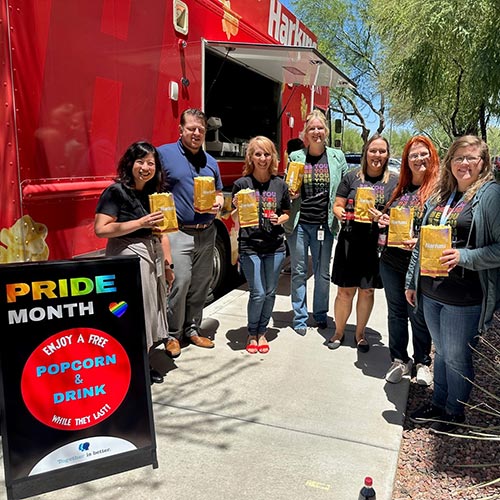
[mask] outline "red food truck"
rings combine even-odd
[[[179,115],[188,106],[203,109],[209,118],[206,148],[219,162],[224,184],[229,192],[233,181],[241,174],[246,145],[251,137],[260,133],[274,140],[283,156],[287,141],[299,135],[306,115],[313,107],[328,108],[329,88],[353,83],[316,50],[316,36],[277,0],[91,0],[4,0],[0,5],[2,94],[0,147],[3,178],[0,187],[0,263],[60,259],[99,254],[106,242],[93,236],[94,211],[99,194],[113,180],[117,160],[131,142],[143,139],[158,145],[178,140]],[[236,235],[227,212],[217,223],[218,234],[213,289],[220,289],[237,256],[234,250]]]

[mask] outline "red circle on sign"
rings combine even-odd
[[[99,330],[91,328],[73,328],[58,333],[48,338],[37,347],[27,361],[22,374],[21,387],[23,399],[28,409],[34,417],[47,426],[68,431],[83,429],[95,425],[109,417],[120,405],[129,389],[131,374],[130,362],[126,351],[118,341],[109,335]]]

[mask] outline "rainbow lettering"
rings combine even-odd
[[[7,302],[12,303],[17,301],[17,297],[26,296],[31,292],[32,300],[41,300],[43,295],[49,299],[72,296],[82,296],[87,295],[95,291],[96,294],[105,293],[116,292],[115,279],[115,275],[101,275],[93,278],[81,277],[66,279],[60,279],[57,281],[37,281],[30,283],[12,283],[6,285]]]

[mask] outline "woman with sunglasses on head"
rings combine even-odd
[[[386,382],[399,383],[404,375],[411,374],[412,364],[416,364],[416,379],[418,384],[428,386],[432,381],[432,374],[429,368],[431,361],[431,337],[425,322],[421,305],[415,309],[408,304],[405,295],[405,279],[413,249],[415,245],[422,220],[424,203],[434,191],[439,171],[439,157],[434,145],[426,136],[415,136],[408,141],[403,149],[399,181],[386,207],[385,212],[394,207],[409,208],[413,210],[413,238],[403,242],[403,247],[385,247],[381,254],[380,271],[388,308],[389,347],[392,363],[385,376]],[[407,351],[409,338],[408,321],[410,321],[412,333],[413,361],[409,356]],[[384,213],[379,220],[379,227],[388,227],[390,220],[388,213]]]
[[[339,221],[344,221],[346,217],[346,206],[349,199],[355,200],[357,189],[361,187],[371,187],[375,192],[375,208],[369,212],[371,221],[365,222],[353,221],[350,232],[344,225],[339,234],[332,269],[332,282],[338,286],[337,294],[334,303],[335,333],[326,346],[331,349],[337,349],[344,342],[344,331],[352,309],[354,297],[357,292],[355,342],[359,352],[365,353],[369,351],[369,345],[365,337],[365,329],[374,305],[374,288],[382,288],[379,272],[378,237],[379,228],[375,218],[380,216],[397,183],[397,177],[389,172],[388,165],[390,153],[388,141],[377,133],[366,142],[361,162],[361,168],[348,172],[342,179],[337,191],[333,211]]]
[[[266,137],[258,136],[250,140],[247,148],[243,176],[234,183],[232,194],[234,207],[238,206],[237,192],[248,188],[257,192],[259,225],[239,228],[238,244],[240,264],[247,281],[250,293],[247,309],[248,319],[248,336],[246,349],[249,354],[266,354],[269,350],[266,332],[275,302],[276,291],[282,265],[285,258],[285,248],[283,224],[288,220],[290,211],[290,201],[287,186],[283,179],[277,176],[278,158],[274,143]],[[234,211],[233,216],[236,224],[239,222]]]
[[[304,163],[304,175],[301,187],[297,192],[290,191],[291,203],[291,213],[289,221],[285,224],[291,264],[291,294],[293,313],[293,328],[297,334],[304,336],[307,331],[307,324],[309,315],[307,305],[307,283],[309,256],[310,251],[314,276],[313,305],[312,315],[317,327],[321,329],[327,329],[327,314],[329,306],[330,274],[329,270],[334,237],[338,233],[339,224],[333,213],[333,204],[336,191],[342,176],[347,170],[347,164],[343,152],[327,146],[329,130],[325,116],[320,110],[313,110],[306,118],[302,135],[305,147],[290,154],[290,161]]]
[[[488,147],[479,137],[468,135],[455,140],[450,147],[444,160],[436,193],[427,202],[423,224],[451,226],[453,247],[443,251],[439,261],[448,274],[440,277],[420,276],[419,255],[419,245],[415,245],[406,279],[406,297],[411,306],[416,304],[417,290],[422,301],[425,319],[435,347],[434,368],[434,389],[431,403],[420,408],[409,417],[415,423],[431,423],[431,431],[438,433],[452,432],[465,421],[464,408],[469,399],[474,375],[471,345],[475,344],[478,334],[490,325],[494,312],[500,308],[500,187],[494,180]]]

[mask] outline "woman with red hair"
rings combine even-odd
[[[391,207],[413,207],[413,238],[404,242],[404,248],[385,247],[381,255],[380,264],[380,272],[387,301],[388,313],[389,346],[392,363],[385,377],[387,382],[394,383],[400,382],[403,376],[411,373],[413,363],[416,363],[416,380],[419,385],[429,386],[432,381],[432,375],[429,368],[430,364],[431,337],[425,322],[421,305],[414,310],[405,299],[405,277],[410,262],[411,252],[414,248],[422,221],[424,204],[435,188],[439,170],[439,157],[434,144],[425,136],[414,136],[408,142],[403,149],[399,181],[386,207],[386,211]],[[409,339],[408,320],[410,321],[412,331],[413,361],[409,356],[407,350]],[[379,225],[386,227],[389,223],[389,215],[385,213],[380,217]]]

